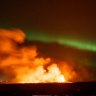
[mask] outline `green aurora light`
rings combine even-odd
[[[41,33],[37,32],[39,33],[26,32],[27,37],[25,37],[29,40],[34,40],[39,41],[46,42],[50,43],[55,42],[59,44],[66,45],[76,48],[83,50],[86,50],[96,52],[96,43],[90,42],[89,42],[86,40],[80,40],[71,38],[67,36],[66,37],[64,36],[55,36],[47,34]]]

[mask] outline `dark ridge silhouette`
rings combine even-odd
[[[38,95],[43,96],[41,95],[47,96],[45,95],[56,96],[96,96],[96,82],[78,82],[76,83],[33,83],[25,84],[27,83],[23,84],[1,84],[0,87],[0,96],[29,96]]]

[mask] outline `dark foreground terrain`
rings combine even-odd
[[[23,84],[0,84],[0,96],[31,96],[36,95],[43,96],[41,95],[46,96],[46,95],[49,96],[96,96],[96,82],[79,82],[75,83],[32,83],[28,84],[30,83],[26,84],[27,83]]]

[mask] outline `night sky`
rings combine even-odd
[[[1,29],[3,27],[7,28],[8,27],[15,28],[19,28],[24,30],[28,30],[37,32],[41,32],[55,35],[59,35],[75,37],[75,38],[91,40],[92,42],[95,41],[96,33],[96,11],[95,13],[96,6],[95,8],[96,3],[90,0],[52,0],[14,0],[0,0],[0,25]]]
[[[22,30],[27,33],[27,38],[29,39],[41,41],[46,42],[56,42],[60,44],[67,45],[74,47],[76,47],[82,49],[96,52],[96,15],[95,8],[96,10],[95,3],[96,2],[85,0],[78,0],[80,1],[74,0],[32,0],[10,0],[0,0],[0,28],[18,28]]]

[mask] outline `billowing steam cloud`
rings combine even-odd
[[[64,76],[61,73],[56,63],[49,64],[51,63],[51,59],[49,58],[38,57],[37,55],[36,49],[35,47],[30,45],[30,46],[21,46],[17,45],[23,43],[25,38],[25,34],[20,30],[7,30],[1,29],[0,32],[0,62],[1,78],[1,82],[5,81],[4,80],[11,83],[31,83],[48,82],[64,82],[65,80]],[[4,74],[5,76],[7,78],[4,78]],[[46,67],[46,68],[43,67],[47,66]],[[3,74],[3,78],[2,76]],[[47,65],[48,64],[50,65]]]
[[[83,68],[80,66],[75,65],[74,63],[70,64],[64,61],[56,63],[57,62],[52,62],[55,61],[50,59],[52,58],[45,58],[39,55],[39,53],[37,53],[37,49],[36,47],[32,45],[28,46],[24,46],[25,35],[22,31],[17,29],[15,30],[10,30],[0,29],[0,80],[1,82],[14,83],[28,83],[51,82],[57,82],[74,81],[81,81],[85,78],[89,78],[90,77],[89,73],[87,69]],[[34,39],[34,36],[31,37]],[[77,70],[75,69],[77,66]],[[82,75],[83,72],[83,77]]]

